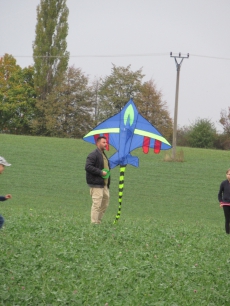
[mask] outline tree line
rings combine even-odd
[[[58,76],[55,81],[52,81],[52,89],[48,90],[49,85],[45,86],[42,91],[40,87],[36,88],[35,71],[35,67],[22,68],[18,65],[12,55],[5,54],[0,60],[0,131],[4,133],[31,135],[40,135],[47,136],[80,138],[99,123],[120,111],[130,98],[133,98],[141,114],[153,124],[167,138],[171,138],[172,134],[172,121],[165,101],[163,101],[161,92],[157,90],[153,80],[143,82],[143,77],[142,70],[132,71],[130,66],[124,67],[112,66],[110,75],[90,83],[88,76],[85,75],[80,68],[69,67]]]
[[[37,21],[33,46],[33,56],[34,62],[33,66],[22,68],[18,65],[15,58],[9,54],[5,54],[0,60],[0,132],[5,133],[29,135],[38,135],[58,137],[67,137],[80,138],[99,123],[120,111],[132,97],[140,113],[151,123],[170,141],[172,140],[172,129],[173,121],[169,113],[166,103],[163,99],[162,94],[157,88],[153,80],[143,81],[144,75],[141,69],[132,72],[131,66],[124,67],[112,65],[110,75],[92,81],[82,72],[81,68],[69,67],[69,54],[67,50],[68,18],[69,11],[65,0],[41,0],[37,8]],[[178,129],[177,141],[179,145],[226,149],[230,148],[230,112],[222,110],[220,121],[225,131],[220,136],[216,131],[213,123],[206,119],[200,119],[192,125]]]

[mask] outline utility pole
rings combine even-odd
[[[189,52],[186,56],[182,56],[180,52],[179,55],[173,55],[171,51],[170,53],[170,57],[173,57],[175,61],[176,65],[177,72],[176,85],[175,103],[174,116],[174,120],[173,137],[172,156],[172,158],[175,162],[176,156],[176,145],[177,127],[177,123],[178,105],[179,85],[180,68],[184,58],[189,58]],[[177,60],[178,58],[178,62]]]

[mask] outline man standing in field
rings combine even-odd
[[[107,144],[106,137],[102,136],[98,136],[96,144],[97,148],[92,152],[88,156],[86,160],[85,171],[86,169],[86,181],[90,189],[90,194],[92,198],[91,217],[91,223],[96,224],[100,224],[103,216],[109,204],[110,193],[109,195],[110,176],[109,178],[103,178],[107,175],[107,171],[102,170],[110,170],[108,159],[104,152],[106,148]]]
[[[0,174],[2,174],[4,170],[4,167],[6,166],[10,166],[12,165],[8,163],[4,158],[0,156]],[[13,197],[9,194],[8,194],[4,196],[0,196],[0,201],[4,201],[8,199],[10,199]],[[0,229],[1,229],[4,223],[4,219],[0,214]]]

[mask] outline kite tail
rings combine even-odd
[[[123,192],[124,184],[124,175],[126,167],[127,166],[120,166],[120,170],[119,187],[119,206],[115,221],[114,220],[114,224],[119,220],[121,212],[121,208]]]

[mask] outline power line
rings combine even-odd
[[[103,54],[99,55],[92,54],[90,55],[61,55],[57,56],[47,55],[36,56],[30,55],[11,55],[15,58],[34,58],[32,57],[41,58],[60,58],[64,57],[75,58],[101,58],[120,57],[144,57],[163,56],[168,56],[168,52],[166,53],[156,53],[136,54],[111,54],[107,55]],[[190,52],[189,56],[196,57],[207,58],[211,59],[226,60],[230,60],[230,58],[213,56],[206,55],[192,54]],[[4,55],[0,55],[0,59],[2,57],[4,57]]]
[[[191,54],[191,53],[188,55],[196,57],[201,57],[215,59],[226,60],[230,60],[230,58],[221,57],[211,56],[203,55]]]
[[[136,57],[153,56],[165,56],[169,54],[167,53],[151,53],[147,54],[119,54],[101,55],[72,55],[68,56],[71,58],[76,57],[94,58],[92,57]],[[53,58],[66,57],[69,55],[62,55],[58,56],[46,55],[37,56],[27,55],[14,55],[14,57],[27,57],[48,58],[48,57]],[[3,55],[0,55],[0,57],[3,57]]]

